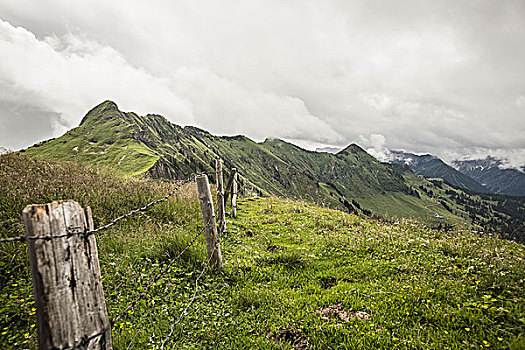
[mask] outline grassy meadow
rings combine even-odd
[[[237,219],[228,218],[228,232],[220,239],[225,268],[223,272],[206,272],[200,280],[196,299],[167,342],[166,348],[193,349],[525,349],[525,246],[458,226],[447,232],[429,229],[423,224],[407,219],[384,221],[360,217],[306,203],[270,197],[240,199]],[[73,198],[83,206],[91,206],[97,227],[128,211],[164,195],[174,187],[173,183],[130,177],[114,171],[69,163],[10,154],[0,156],[0,238],[23,234],[21,213],[26,204]],[[121,312],[202,226],[194,184],[189,184],[169,200],[130,218],[97,235],[97,242],[107,308],[110,319]],[[178,260],[140,303],[113,327],[112,336],[114,349],[158,349],[193,294],[195,281],[206,260],[204,236]],[[0,244],[0,349],[37,349],[36,319],[26,247],[23,243]]]

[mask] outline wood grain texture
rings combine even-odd
[[[32,273],[34,294],[37,311],[39,349],[64,349],[71,348],[94,349],[111,349],[111,341],[109,325],[102,286],[96,245],[95,236],[82,234],[93,227],[89,209],[87,217],[80,205],[73,201],[61,201],[38,205],[29,205],[22,211],[28,239],[28,252]],[[34,239],[40,237],[63,235],[68,233],[74,233],[67,237]]]
[[[210,188],[207,175],[198,175],[196,178],[198,194],[205,231],[206,244],[208,256],[211,265],[222,270],[222,257],[218,240],[214,209]]]

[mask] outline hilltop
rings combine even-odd
[[[60,137],[42,142],[20,152],[32,156],[45,157],[110,167],[131,175],[146,174],[155,178],[184,178],[192,173],[213,171],[215,159],[223,158],[226,172],[236,167],[241,175],[240,184],[242,189],[253,191],[261,195],[273,195],[287,198],[311,201],[325,206],[365,215],[416,218],[437,227],[464,223],[489,224],[501,232],[507,232],[509,223],[523,222],[522,218],[508,213],[520,213],[524,203],[513,204],[513,209],[504,208],[497,203],[467,194],[446,184],[434,182],[417,176],[405,165],[381,163],[357,145],[352,144],[335,154],[309,151],[279,139],[267,139],[260,144],[244,136],[215,136],[206,131],[190,126],[182,127],[169,122],[160,115],[139,116],[132,112],[121,112],[114,102],[106,101],[89,111],[78,126]],[[514,237],[520,230],[512,229]],[[501,214],[494,215],[494,210]]]

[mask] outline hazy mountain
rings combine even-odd
[[[414,173],[430,178],[439,178],[443,179],[453,186],[477,192],[491,192],[477,181],[470,177],[464,174],[447,164],[437,157],[428,154],[424,155],[418,155],[401,151],[392,151],[393,163],[408,165]]]
[[[489,190],[494,193],[517,196],[525,196],[525,172],[515,169],[505,168],[502,160],[490,156],[484,159],[474,160],[458,160],[454,162],[454,166],[462,173],[476,180],[483,185]]]
[[[368,214],[418,218],[432,225],[438,225],[470,222],[485,223],[494,218],[491,214],[494,210],[492,203],[469,195],[444,183],[427,180],[414,174],[406,165],[381,163],[354,143],[335,154],[309,151],[279,139],[268,139],[259,144],[244,136],[215,136],[206,131],[191,126],[183,127],[168,122],[164,117],[157,115],[140,116],[120,111],[115,103],[107,100],[87,113],[80,125],[58,138],[45,141],[19,152],[32,156],[47,157],[115,168],[129,175],[145,174],[161,178],[185,178],[191,174],[202,172],[213,172],[215,159],[222,158],[227,173],[235,166],[239,171],[241,188],[253,188],[257,193],[311,201],[335,208]],[[495,226],[508,221],[509,215],[503,215],[493,222]],[[521,204],[512,202],[512,210],[519,208]]]
[[[315,152],[323,152],[335,154],[340,151],[341,151],[341,148],[337,147],[332,147],[326,146],[328,147],[324,147],[316,148]]]

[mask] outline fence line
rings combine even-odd
[[[94,342],[105,348],[111,349],[111,328],[129,312],[139,301],[143,299],[154,285],[185,252],[196,242],[198,237],[204,232],[206,235],[207,248],[213,247],[213,250],[208,249],[208,259],[202,270],[195,280],[195,289],[191,299],[186,307],[182,312],[176,322],[172,324],[169,335],[164,340],[161,347],[162,350],[172,335],[175,327],[182,319],[195,300],[198,289],[198,282],[208,268],[212,268],[212,259],[215,267],[222,268],[222,259],[220,253],[220,248],[217,235],[217,225],[215,218],[220,211],[225,212],[225,208],[219,205],[214,213],[212,200],[207,178],[207,173],[202,173],[199,181],[196,173],[181,182],[166,195],[143,206],[120,216],[104,226],[94,229],[89,207],[84,211],[76,202],[66,201],[61,201],[57,203],[55,207],[41,206],[28,206],[24,211],[24,219],[26,223],[26,235],[0,239],[0,243],[20,241],[21,242],[27,242],[33,255],[35,254],[35,249],[44,249],[44,260],[50,246],[35,246],[34,242],[38,240],[43,240],[48,241],[52,239],[69,238],[78,235],[83,236],[87,245],[94,244],[94,253],[89,246],[84,254],[91,256],[93,253],[95,265],[92,268],[99,271],[96,249],[96,245],[94,238],[88,239],[88,237],[97,233],[108,229],[120,221],[145,210],[152,206],[167,200],[183,186],[186,184],[201,181],[201,188],[205,180],[207,190],[203,197],[199,192],[199,199],[201,203],[201,209],[203,216],[203,227],[181,251],[153,278],[137,298],[132,301],[124,310],[109,322],[107,322],[107,314],[105,310],[105,302],[101,290],[102,302],[103,308],[99,311],[106,320],[106,326],[101,330],[90,335],[86,334],[82,335],[78,341],[78,333],[80,328],[76,325],[71,326],[77,336],[74,336],[72,340],[70,335],[56,341],[63,344],[53,344],[54,348],[63,350],[74,349],[81,347],[89,347]],[[64,218],[59,219],[64,221],[56,227],[47,228],[43,230],[38,226],[40,218],[36,217],[32,217],[40,208],[54,208],[49,210],[54,212],[45,214],[53,216],[43,220],[56,220],[55,210],[64,210]],[[49,341],[40,339],[42,335],[50,336],[50,334],[41,327],[49,327],[49,324],[44,324],[39,321],[39,341],[41,347]],[[35,277],[35,272],[40,273],[36,269],[42,262],[33,258],[33,261],[29,256],[33,271],[33,280]],[[83,219],[79,219],[85,224],[70,225],[72,221],[78,220],[79,213]],[[38,311],[43,312],[48,316],[47,311],[38,310],[43,308],[48,309],[42,306],[37,308],[37,315],[39,319],[43,317]],[[41,289],[34,289],[36,299],[42,298]],[[65,319],[59,318],[54,326],[59,328]],[[53,233],[53,230],[66,233],[56,235],[50,234],[45,234],[48,232]],[[79,278],[79,276],[68,276],[66,273],[65,278],[73,278],[72,282],[76,283],[75,278]],[[218,196],[218,200],[223,200],[224,193],[222,189],[222,195]],[[53,310],[52,316],[55,317],[57,311]],[[102,288],[100,281],[100,273],[98,271],[100,288]],[[210,174],[218,175],[216,171]],[[70,241],[67,241],[66,245],[70,245]],[[93,292],[93,296],[99,292]],[[196,189],[201,190],[198,185]],[[82,327],[87,331],[88,328]],[[63,346],[64,342],[68,345]],[[100,339],[94,340],[100,336]],[[202,204],[206,204],[205,208]]]
[[[46,240],[60,238],[71,237],[78,234],[89,235],[93,234],[97,232],[105,230],[116,224],[118,222],[136,213],[144,211],[150,207],[154,205],[165,201],[184,185],[191,182],[195,182],[194,178],[195,174],[192,174],[188,179],[184,180],[172,190],[165,196],[161,198],[148,203],[140,208],[134,209],[127,213],[120,216],[116,218],[111,222],[107,224],[96,229],[80,232],[72,232],[68,230],[65,234],[57,235],[52,235],[33,237],[21,236],[8,238],[4,238],[0,239],[0,243],[18,241],[23,242],[29,240],[35,240],[44,239]]]

